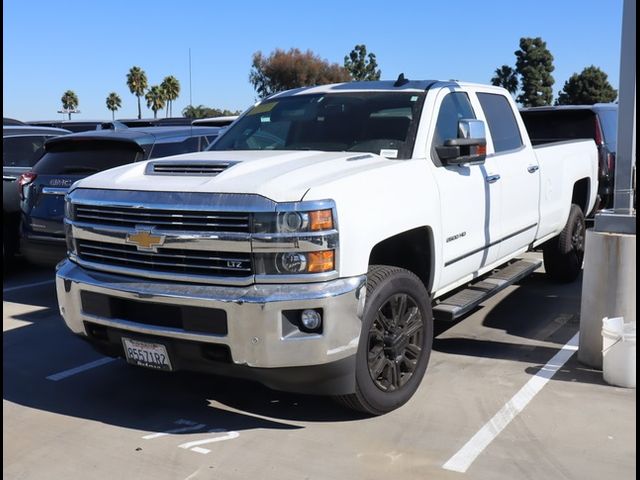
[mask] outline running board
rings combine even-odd
[[[508,286],[520,280],[535,271],[542,263],[542,261],[519,260],[506,266],[491,275],[444,299],[439,303],[433,307],[433,314],[435,319],[440,320],[454,320],[470,312],[483,302]]]

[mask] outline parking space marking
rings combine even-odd
[[[200,448],[199,445],[201,445],[233,439],[239,437],[239,433],[234,431],[229,432],[223,429],[213,429],[208,432],[211,433],[225,433],[225,435],[212,437],[206,439],[189,442],[179,445],[180,448],[186,449],[190,449],[199,453],[209,453],[211,450]]]
[[[192,431],[201,430],[207,426],[204,424],[195,424],[188,426],[174,429],[163,432],[156,433],[147,435],[142,437],[143,439],[148,440],[158,438],[164,436]]]
[[[211,429],[206,433],[223,434],[218,436],[210,437],[205,439],[188,442],[178,445],[179,448],[187,449],[202,454],[207,454],[211,452],[211,450],[198,446],[201,445],[233,439],[239,437],[239,433],[235,431],[229,431],[219,428]],[[173,422],[174,424],[187,426],[146,435],[141,439],[150,440],[170,435],[199,430],[205,428],[206,424],[201,424],[188,420],[180,419]]]
[[[541,390],[553,376],[570,358],[578,348],[579,335],[577,332],[548,363],[542,367],[482,428],[454,455],[443,465],[443,469],[464,473],[482,452],[527,405]]]
[[[46,379],[54,381],[58,381],[84,371],[104,365],[112,362],[117,359],[109,357],[105,357],[89,363],[51,375],[46,377]]]
[[[3,288],[3,294],[6,293],[25,288],[35,287],[52,283],[56,282],[55,281],[54,279],[50,279],[45,281],[37,282],[29,284]]]

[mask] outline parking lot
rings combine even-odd
[[[455,324],[436,324],[437,337],[427,374],[417,394],[405,407],[378,418],[361,417],[324,398],[278,393],[250,382],[186,373],[169,374],[130,367],[121,360],[104,359],[66,329],[57,311],[52,271],[21,266],[5,274],[3,290],[3,478],[40,479],[44,478],[231,479],[378,479],[382,478],[557,479],[635,478],[636,390],[606,386],[600,373],[577,363],[574,342],[579,328],[580,282],[562,286],[550,283],[541,271],[500,293],[475,312]]]

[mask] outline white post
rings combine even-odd
[[[625,322],[636,321],[636,216],[633,208],[633,174],[635,163],[636,93],[636,0],[624,0],[622,29],[620,79],[618,110],[617,143],[615,174],[614,209],[596,214],[594,228],[587,232],[584,275],[582,291],[578,360],[590,366],[602,369],[602,317],[624,316]]]

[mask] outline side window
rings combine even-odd
[[[447,139],[453,139],[458,137],[458,121],[464,118],[471,119],[475,119],[476,117],[467,94],[463,92],[451,92],[443,100],[441,104],[436,123],[432,148],[434,157],[436,156],[435,151],[435,146],[442,146]]]
[[[508,101],[504,96],[496,94],[478,93],[478,98],[487,120],[489,129],[493,142],[495,153],[498,153],[519,148],[523,145],[519,129],[512,109]]]

